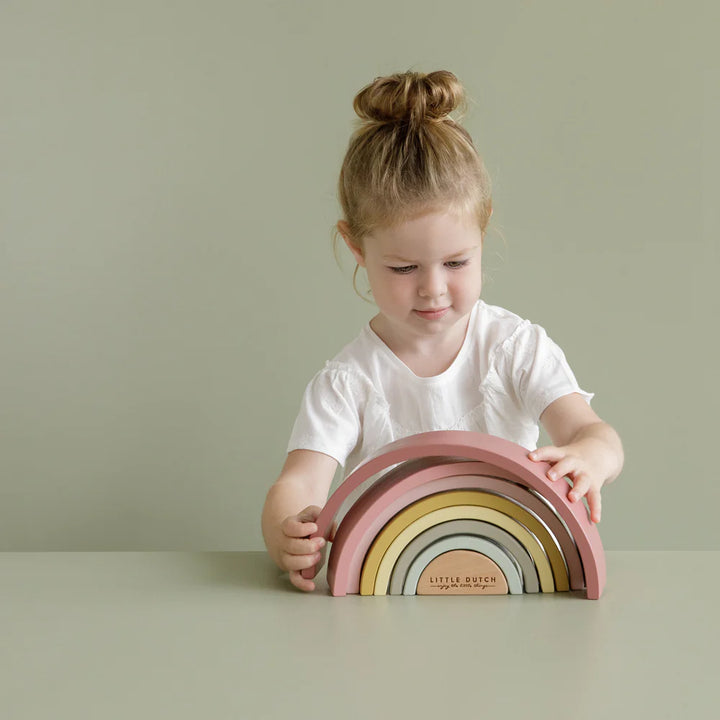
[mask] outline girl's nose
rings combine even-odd
[[[430,269],[421,275],[418,291],[421,297],[442,297],[447,291],[447,284],[444,271],[440,270]]]

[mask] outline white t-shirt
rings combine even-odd
[[[473,307],[463,345],[449,368],[433,377],[419,377],[393,353],[367,323],[357,338],[347,345],[314,376],[306,387],[286,451],[309,449],[329,455],[347,470],[346,475],[389,442],[417,433],[436,430],[471,430],[495,435],[515,442],[530,450],[537,449],[539,415],[558,397],[577,391],[589,404],[594,395],[581,390],[561,348],[550,339],[543,328],[501,307],[487,304],[480,298]]]

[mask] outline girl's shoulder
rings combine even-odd
[[[549,337],[544,327],[503,307],[483,303],[478,314],[477,329],[477,341],[481,348],[481,355],[485,357],[488,365],[497,369],[501,367],[510,368],[518,368],[534,362],[545,363],[549,357],[557,355],[563,351]]]
[[[522,333],[534,326],[532,322],[503,307],[486,303],[482,300],[478,300],[478,311],[475,317],[475,332],[476,336],[483,346],[489,350],[505,347]]]
[[[331,387],[336,391],[352,395],[356,394],[360,396],[368,391],[371,384],[368,371],[369,357],[372,353],[373,349],[363,331],[331,358],[325,361],[322,367],[316,372],[312,382],[317,386]]]
[[[346,344],[329,360],[325,362],[323,371],[330,373],[341,373],[354,376],[367,376],[367,366],[377,349],[368,332],[370,325],[366,325],[355,338]]]
[[[496,368],[503,367],[507,370],[520,370],[531,365],[541,366],[558,362],[565,362],[563,350],[549,336],[545,328],[541,325],[499,306],[486,306],[487,313],[482,338],[490,364]]]
[[[477,302],[478,311],[476,316],[478,324],[482,325],[491,324],[497,326],[501,325],[507,328],[515,327],[520,323],[525,322],[524,318],[504,307],[497,305],[487,303],[480,298]]]

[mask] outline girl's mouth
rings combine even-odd
[[[427,311],[415,310],[416,313],[421,317],[425,319],[438,319],[442,317],[446,314],[450,307],[445,308],[432,311]]]

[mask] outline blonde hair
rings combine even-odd
[[[448,115],[459,105],[465,114],[467,106],[464,88],[452,72],[441,70],[427,74],[410,71],[377,78],[354,97],[353,107],[360,119],[350,139],[339,177],[338,195],[352,244],[362,251],[365,237],[377,229],[391,227],[432,211],[449,211],[476,221],[483,237],[492,212],[491,185],[490,178],[468,132]],[[337,261],[336,244],[340,233],[336,225],[332,244]],[[356,263],[353,279],[354,291],[365,301],[355,285],[359,267]]]

